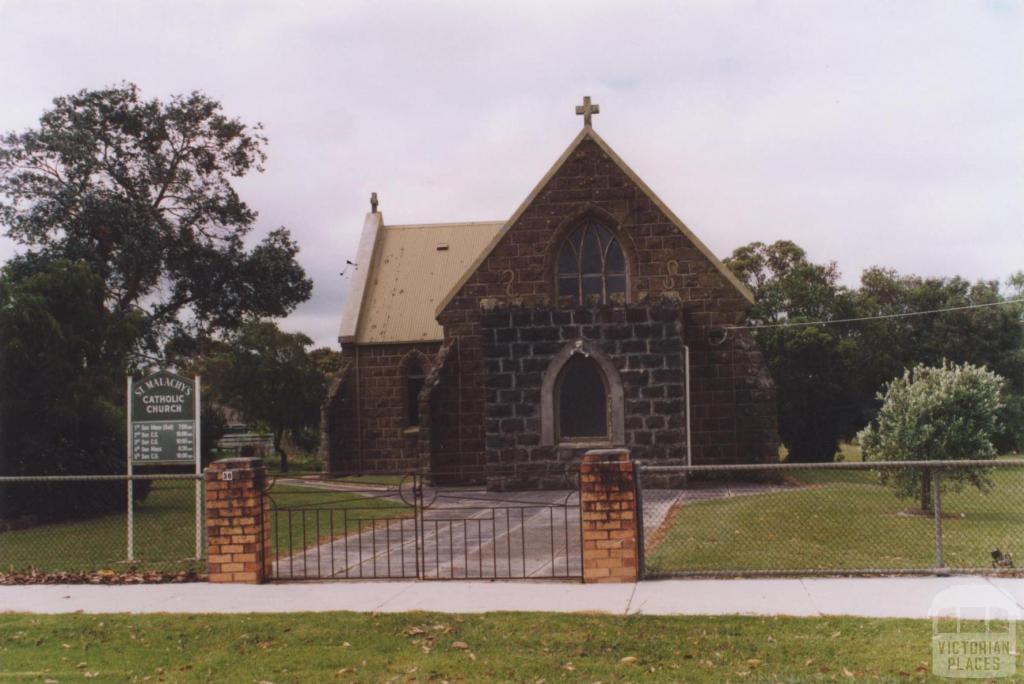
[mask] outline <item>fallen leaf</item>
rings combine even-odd
[[[637,662],[637,657],[632,656],[621,657],[619,662],[625,664],[631,664]]]
[[[469,646],[466,642],[462,641],[456,641],[451,644],[452,648],[461,650],[465,650],[469,648]]]
[[[853,672],[851,672],[848,668],[844,667],[842,671],[845,677],[852,678],[855,676]]]

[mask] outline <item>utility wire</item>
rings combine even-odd
[[[948,312],[977,309],[1014,304],[1024,304],[1024,297],[995,302],[967,305],[937,309],[889,314],[884,314],[862,317],[801,322],[792,322],[752,325],[739,325],[721,326],[726,330],[782,328],[789,327],[804,327],[818,325],[824,325],[899,318],[928,315]]]

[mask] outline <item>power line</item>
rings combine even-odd
[[[818,325],[824,325],[899,318],[928,315],[948,312],[968,310],[1015,304],[1024,304],[1024,297],[995,302],[967,305],[937,309],[850,318],[813,321],[734,326],[722,326],[727,330],[749,329],[753,330],[773,328],[798,327],[804,327]]]

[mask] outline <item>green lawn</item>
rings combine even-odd
[[[96,682],[214,682],[287,684],[314,682],[812,682],[943,681],[931,676],[931,624],[927,621],[844,618],[681,617],[639,617],[506,613],[480,615],[323,613],[303,614],[218,616],[127,615],[69,616],[0,615],[0,682],[82,681],[84,677]]]
[[[915,502],[897,498],[873,473],[862,471],[798,471],[792,479],[803,486],[788,491],[736,497],[679,506],[659,533],[648,532],[647,570],[653,574],[676,571],[720,572],[778,570],[926,569],[934,566],[934,531],[932,518],[907,514]],[[1019,562],[1024,561],[1024,469],[994,470],[995,491],[985,494],[973,488],[943,495],[943,540],[947,568],[988,568],[992,548],[1012,552]]]
[[[205,560],[195,561],[195,518],[194,483],[186,481],[155,481],[147,499],[137,504],[134,512],[135,540],[135,563],[127,563],[126,512],[122,511],[80,520],[41,525],[19,530],[0,533],[0,572],[32,567],[45,571],[88,571],[105,570],[124,571],[131,567],[169,571],[190,569],[205,570]],[[297,552],[305,546],[360,529],[368,529],[374,519],[411,516],[411,509],[401,503],[373,497],[383,493],[364,490],[357,493],[329,491],[291,485],[275,485],[270,492],[277,512],[271,515],[274,552]]]
[[[323,465],[315,452],[305,452],[297,450],[289,450],[288,455],[289,470],[284,476],[293,475],[315,474],[323,471]],[[264,462],[270,473],[274,475],[280,475],[280,458],[271,450],[264,458]]]
[[[412,517],[412,508],[401,501],[392,499],[395,490],[374,491],[368,488],[355,492],[333,491],[298,485],[276,484],[270,491],[272,503],[271,521],[272,527],[272,543],[275,555],[297,553],[306,547],[351,533],[370,530],[372,525],[385,526],[383,520]]]
[[[136,504],[134,512],[134,563],[127,563],[127,516],[125,510],[80,520],[40,525],[24,529],[0,533],[0,571],[32,567],[47,571],[124,570],[131,566],[171,571],[203,567],[204,563],[195,561],[195,484],[191,481],[154,481],[146,500]]]

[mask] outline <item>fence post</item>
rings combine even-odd
[[[265,494],[266,469],[261,458],[224,458],[213,462],[204,472],[205,483],[208,578],[210,582],[228,582],[261,583],[270,577],[271,569],[269,502]]]
[[[935,553],[936,569],[941,569],[945,567],[944,563],[943,542],[942,519],[941,500],[940,496],[941,486],[941,469],[938,468],[934,469],[929,469],[931,472],[932,494],[935,538]]]
[[[589,450],[583,457],[580,466],[580,505],[582,552],[582,569],[584,582],[635,582],[638,578],[638,543],[634,467],[627,450],[623,449]]]
[[[640,461],[634,461],[635,513],[637,537],[637,573],[638,579],[643,579],[645,575],[645,544],[643,502],[643,485],[642,481],[643,471],[642,465]]]

